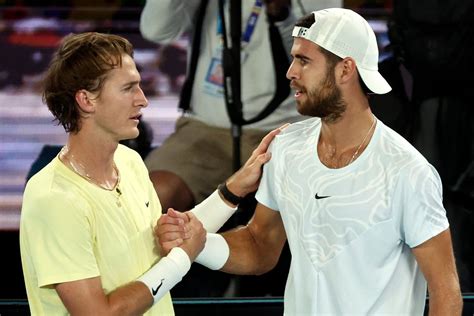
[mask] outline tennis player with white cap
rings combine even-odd
[[[289,242],[292,259],[285,292],[284,307],[286,315],[424,315],[427,287],[429,291],[430,315],[461,315],[462,301],[446,213],[442,203],[442,188],[438,173],[414,147],[373,115],[369,103],[370,93],[382,94],[391,91],[390,86],[378,71],[378,49],[375,34],[365,19],[351,10],[338,8],[313,12],[299,21],[293,32],[292,63],[287,73],[294,91],[299,112],[313,118],[288,126],[271,144],[272,159],[265,165],[263,176],[256,196],[258,203],[253,217],[246,226],[208,239],[205,254],[219,253],[213,267],[233,274],[260,274],[272,269],[277,262],[285,241]],[[166,225],[160,225],[156,232],[165,248],[175,236]],[[240,195],[231,178],[226,181],[227,194]],[[200,219],[206,227],[218,217],[209,215]]]

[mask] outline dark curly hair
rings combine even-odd
[[[133,48],[130,42],[124,38],[116,35],[89,32],[78,34],[71,34],[64,37],[51,62],[43,82],[43,101],[48,107],[57,122],[63,126],[66,132],[77,133],[80,129],[81,111],[75,99],[76,92],[82,89],[92,92],[100,92],[108,73],[114,68],[121,67],[123,54],[133,57]]]

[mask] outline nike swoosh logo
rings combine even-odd
[[[150,206],[149,205],[149,201],[148,201],[145,203],[146,207]]]
[[[332,196],[319,196],[317,192],[315,195],[315,197],[317,200],[327,198]]]
[[[153,296],[157,296],[156,295],[163,284],[164,279],[161,279],[161,282],[156,289],[152,288],[152,292]]]

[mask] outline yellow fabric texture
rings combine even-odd
[[[148,176],[148,172],[139,155],[134,151],[120,144],[115,154],[114,159],[120,173],[121,179],[118,185],[121,195],[115,190],[109,191],[92,184],[69,169],[57,157],[29,180],[24,193],[20,228],[20,241],[23,270],[31,314],[36,315],[55,315],[68,314],[54,288],[54,284],[100,276],[103,288],[106,294],[127,283],[135,280],[159,260],[153,237],[153,227],[161,213],[161,206]],[[147,315],[175,315],[169,293],[148,311]]]

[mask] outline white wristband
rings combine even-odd
[[[231,207],[224,202],[220,196],[217,190],[216,190],[207,198],[199,204],[194,207],[191,211],[202,223],[207,232],[216,233],[222,226],[234,213],[237,209],[237,207]]]
[[[190,259],[184,250],[178,247],[176,247],[171,250],[167,256],[163,258],[140,277],[136,280],[145,284],[149,289],[155,303],[161,299],[166,293],[178,283],[189,270],[191,265]]]
[[[210,269],[215,270],[219,270],[224,266],[228,259],[230,250],[228,245],[226,241],[222,235],[218,234],[207,233],[207,237],[204,249],[200,253],[194,261],[205,266]]]

